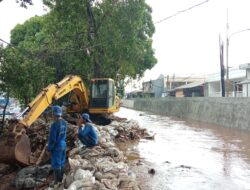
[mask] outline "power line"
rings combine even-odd
[[[89,50],[91,48],[93,48],[105,45],[105,46],[109,44],[109,42],[114,41],[112,40],[108,40],[108,41],[95,44],[95,45],[90,46],[86,46],[79,49],[71,48],[73,49],[66,48],[58,49],[52,53],[55,54],[73,52],[77,52]],[[194,5],[186,9],[179,11],[176,13],[165,18],[154,23],[154,24],[158,24],[176,16],[190,10],[194,8],[202,5],[210,1],[211,0],[207,0],[200,3]],[[6,44],[15,49],[16,49],[20,51],[24,51],[23,50],[16,46],[0,38],[0,42],[1,41]],[[28,54],[32,55],[33,53],[29,51],[25,50]],[[52,57],[54,56],[49,56]],[[43,43],[42,45],[44,45]]]
[[[154,24],[158,24],[165,21],[178,15],[190,10],[194,8],[202,5],[209,2],[211,0],[208,0],[204,1],[200,3],[194,5],[186,9],[179,11],[176,13],[160,20],[155,22]],[[109,41],[102,43],[97,44],[92,46],[86,47],[83,48],[85,49],[88,48],[98,47],[99,46],[107,43],[113,40],[109,40]],[[12,44],[11,44],[8,42],[0,38],[0,42],[1,41],[6,44],[15,48],[18,48],[16,47]],[[83,49],[79,49],[80,50],[75,50],[78,51],[82,51]],[[64,48],[63,50],[65,50]]]
[[[67,48],[56,49],[56,50],[51,52],[51,54],[56,54],[71,53],[75,52],[88,51],[93,48],[101,46],[105,47],[108,46],[111,41],[113,41],[113,38],[112,40],[108,40],[104,42],[98,43],[91,46],[88,46],[82,47],[78,49],[66,47]],[[22,49],[4,40],[0,38],[0,41],[19,51],[19,52],[23,52],[24,51],[30,55],[34,56],[35,54],[28,50],[24,49]],[[49,57],[55,57],[50,55],[49,55]],[[47,45],[45,44],[40,44],[43,45]]]
[[[174,14],[160,20],[154,23],[154,24],[158,24],[167,20],[176,16],[192,9],[202,5],[209,2],[211,0],[207,0],[205,1],[204,1],[200,3],[194,5],[186,9],[179,11]]]
[[[1,41],[6,44],[10,46],[14,46],[13,45],[4,40],[0,38],[0,42]]]

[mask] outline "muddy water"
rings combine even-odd
[[[128,149],[129,155],[134,159],[143,160],[144,165],[138,164],[136,174],[141,180],[142,189],[165,190],[250,190],[250,132],[199,123],[192,121],[182,121],[164,116],[159,116],[124,108],[121,108],[120,112],[115,115],[137,120],[141,126],[156,134],[154,140],[141,140],[138,145],[133,146]],[[148,174],[150,167],[156,171],[154,175]]]

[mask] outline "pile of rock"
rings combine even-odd
[[[70,171],[67,175],[65,183],[65,188],[68,188],[70,190],[75,190],[80,188],[87,189],[98,189],[103,190],[114,189],[135,190],[139,189],[136,179],[135,175],[130,171],[125,159],[123,152],[119,151],[115,143],[117,141],[122,142],[120,141],[127,142],[128,140],[132,140],[139,139],[146,132],[140,128],[137,122],[130,120],[132,121],[124,121],[120,122],[114,121],[109,125],[105,126],[96,126],[97,130],[99,134],[99,145],[91,149],[81,148],[78,147],[73,149],[69,152],[69,159]],[[132,132],[134,135],[131,139],[131,134]]]
[[[22,169],[18,172],[16,176],[12,182],[12,186],[16,187],[18,189],[23,189],[27,188],[28,189],[37,187],[42,186],[45,184],[48,176],[51,171],[51,166],[49,165],[43,165],[45,166],[41,166],[37,167],[33,166],[26,167]]]
[[[99,136],[99,144],[93,148],[87,148],[80,146],[75,146],[80,144],[73,134],[73,131],[76,126],[69,123],[68,138],[68,162],[69,166],[65,176],[63,185],[59,188],[64,189],[72,190],[83,189],[91,189],[106,190],[110,189],[135,190],[140,189],[136,181],[136,177],[129,169],[126,159],[121,151],[116,147],[116,143],[127,143],[132,140],[134,141],[148,135],[146,129],[141,129],[136,121],[130,120],[130,121],[122,119],[123,120],[114,120],[109,125],[103,126],[96,126]],[[40,189],[49,189],[48,186],[52,179],[50,165],[46,165],[37,167],[31,166],[24,168],[18,172],[14,180],[12,180],[12,185],[17,189],[33,188]],[[46,144],[48,135],[48,129],[49,123],[47,123],[42,120],[38,120],[34,125],[28,135],[33,135],[31,142],[33,150],[37,147],[36,153],[41,152],[43,146]]]

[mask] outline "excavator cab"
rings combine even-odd
[[[120,104],[119,102],[119,98],[116,94],[115,82],[111,79],[107,78],[93,79],[91,82],[91,87],[89,90],[85,87],[84,83],[80,77],[71,75],[67,76],[59,82],[55,84],[51,84],[42,90],[21,114],[23,116],[23,119],[19,120],[18,124],[14,126],[13,130],[4,137],[5,138],[1,137],[0,141],[0,145],[2,149],[0,157],[0,162],[10,162],[16,160],[21,163],[27,165],[34,164],[39,164],[40,161],[45,151],[46,147],[45,145],[41,154],[38,159],[34,161],[32,158],[31,153],[30,141],[26,133],[26,129],[30,127],[35,120],[55,101],[61,98],[70,93],[71,93],[69,99],[71,103],[67,112],[75,112],[82,113],[83,111],[87,111],[92,114],[106,114],[113,113],[119,111]]]
[[[91,82],[91,87],[89,101],[89,112],[94,114],[95,113],[111,113],[115,112],[119,110],[119,98],[115,96],[116,92],[114,80],[107,78],[103,78],[99,79],[92,79]]]

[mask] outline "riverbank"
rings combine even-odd
[[[237,189],[244,190],[250,190],[250,184],[249,179],[250,173],[250,151],[249,147],[250,139],[250,132],[233,128],[222,127],[203,123],[192,120],[186,120],[153,114],[132,109],[121,108],[117,115],[121,117],[125,116],[129,119],[134,119],[139,122],[140,126],[147,129],[151,134],[156,134],[154,140],[141,139],[138,144],[132,145],[125,151],[125,155],[132,159],[137,157],[137,160],[131,162],[135,165],[129,168],[137,174],[137,179],[143,190],[177,190],[184,190],[188,189],[193,190],[223,190],[221,189],[233,190]],[[156,170],[154,174],[147,172],[152,169]]]
[[[249,127],[250,119],[249,115],[250,111],[250,99],[246,98],[220,98],[198,97],[194,97],[192,98],[147,98],[143,99],[123,100],[123,106],[125,107],[134,109],[142,111],[146,111],[161,115],[168,116],[172,116],[181,118],[186,119],[191,119],[203,122],[222,126],[232,128],[236,128],[250,130],[250,125]]]

